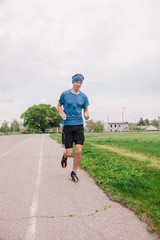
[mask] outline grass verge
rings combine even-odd
[[[118,134],[120,133],[91,134],[89,133],[85,135],[86,139],[84,144],[82,158],[80,166],[86,170],[95,181],[111,199],[119,202],[131,209],[138,215],[140,219],[148,223],[148,230],[160,233],[160,170],[159,166],[160,158],[160,151],[157,144],[159,141],[160,134],[155,135],[154,133],[149,135],[143,133],[139,134],[135,133],[126,133]],[[51,136],[59,142],[61,142],[61,135],[57,134]],[[144,142],[147,146],[152,145],[152,152],[149,152],[144,146]],[[143,158],[140,154],[137,156],[134,152],[143,154]],[[152,158],[156,156],[156,165]],[[130,154],[126,154],[126,150],[131,152]],[[131,143],[133,141],[133,149]],[[128,141],[131,144],[127,144]],[[123,147],[124,151],[121,151]]]

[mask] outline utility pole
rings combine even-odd
[[[125,106],[122,110],[122,120],[123,132],[124,130],[124,112]]]
[[[110,131],[109,126],[109,116],[108,119],[108,133]]]

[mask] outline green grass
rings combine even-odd
[[[160,233],[160,132],[150,133],[145,132],[141,133],[127,132],[129,133],[89,133],[85,134],[85,143],[83,149],[81,164],[81,167],[85,169],[95,181],[107,194],[110,198],[120,202],[134,211],[141,219],[146,220],[149,224],[149,230]],[[61,142],[59,134],[52,136]]]
[[[88,133],[87,136],[87,140],[91,142],[93,142],[99,145],[104,145],[106,144],[111,146],[115,146],[122,147],[129,150],[146,154],[158,157],[160,157],[160,132],[129,132],[123,133],[119,132],[117,133],[100,133],[97,139],[97,135],[93,133]]]

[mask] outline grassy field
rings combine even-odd
[[[81,167],[85,169],[95,181],[106,193],[110,198],[119,202],[133,210],[141,219],[148,222],[149,230],[160,233],[160,132],[130,132],[122,133],[116,132],[118,133],[85,133],[85,142],[82,156]],[[61,142],[61,134],[55,134],[51,136]]]

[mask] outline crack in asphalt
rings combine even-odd
[[[51,216],[33,216],[21,218],[15,218],[11,219],[10,217],[10,219],[0,218],[0,221],[15,221],[28,220],[34,218],[40,219],[41,218],[51,219],[60,218],[65,218],[80,217],[88,217],[96,215],[99,212],[105,212],[107,210],[107,206],[105,206],[104,209],[98,210],[100,209],[97,209],[93,212],[89,214],[84,214],[76,215],[72,214],[66,215],[61,215],[57,216],[59,215]],[[112,207],[109,204],[108,209]]]

